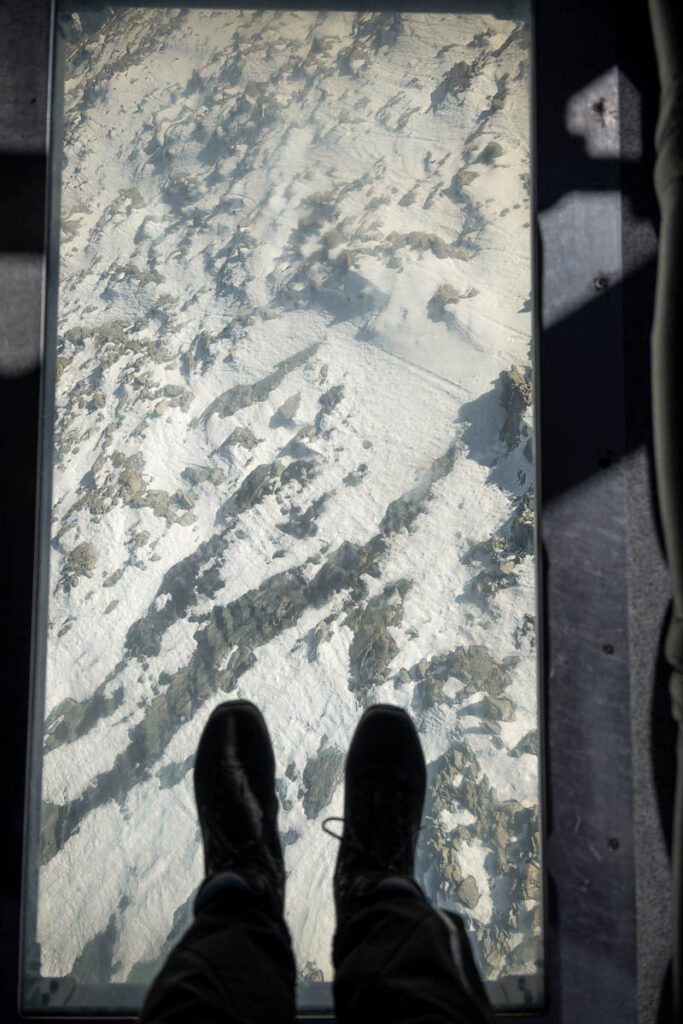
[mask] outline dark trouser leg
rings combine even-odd
[[[173,951],[148,992],[140,1019],[143,1024],[292,1024],[295,1013],[295,965],[289,933],[283,920],[275,915],[265,901],[234,876],[218,877],[200,893],[195,904],[195,922]]]
[[[493,1017],[474,963],[466,934],[459,917],[431,908],[416,884],[398,878],[389,878],[381,882],[350,910],[336,933],[333,956],[336,972],[334,987],[338,1024],[491,1024]]]

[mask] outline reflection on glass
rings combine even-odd
[[[336,844],[320,828],[324,816],[341,813],[344,751],[363,706],[382,700],[408,707],[419,729],[429,766],[430,787],[416,873],[430,897],[465,914],[480,966],[499,1005],[538,997],[541,958],[531,400],[527,3],[492,3],[490,14],[98,9],[60,17],[64,59],[63,155],[49,614],[43,737],[40,857],[35,849],[36,911],[27,964],[29,1005],[132,1008],[188,921],[203,865],[190,783],[193,754],[209,710],[227,696],[251,698],[263,709],[274,739],[288,877],[287,910],[301,973],[300,1005],[328,1005]]]

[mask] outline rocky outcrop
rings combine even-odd
[[[222,444],[218,450],[220,454],[227,454],[232,446],[241,446],[250,450],[256,447],[262,441],[255,436],[252,430],[247,427],[236,427]]]
[[[331,624],[333,620],[333,615],[317,624],[307,637],[308,649],[308,660],[312,662],[317,660],[320,646],[330,641],[332,635]]]
[[[112,714],[123,702],[124,692],[122,687],[118,687],[108,694],[102,685],[87,701],[77,701],[72,698],[67,698],[59,703],[45,718],[44,729],[44,749],[46,753],[64,743],[73,742],[89,731],[99,720]]]
[[[436,111],[444,104],[448,97],[455,96],[459,93],[468,89],[473,77],[478,71],[478,62],[468,63],[464,61],[458,61],[452,65],[437,88],[431,93],[431,110]]]
[[[518,948],[509,937],[519,926],[520,916],[528,915],[528,903],[540,904],[540,869],[537,852],[538,816],[535,808],[524,806],[514,800],[500,800],[468,744],[462,740],[459,749],[452,750],[434,765],[430,797],[425,813],[425,836],[418,864],[418,876],[439,879],[432,896],[467,912],[470,933],[483,962],[485,976],[497,976],[508,964],[512,967],[513,951]],[[481,895],[474,876],[463,876],[458,851],[477,840],[487,854],[481,866],[497,889],[490,920],[486,921],[471,913],[477,908]],[[527,923],[529,945],[526,951],[532,959],[537,956],[540,920],[539,915]],[[472,824],[445,827],[444,812],[457,818],[459,810],[470,813]],[[499,884],[504,877],[507,885]]]
[[[178,523],[185,526],[192,524],[196,520],[191,510],[195,501],[189,492],[179,490],[170,495],[166,490],[148,487],[146,479],[144,455],[140,452],[129,454],[116,450],[107,458],[100,456],[93,465],[90,480],[91,486],[81,488],[80,495],[68,510],[62,532],[70,528],[73,515],[82,510],[88,511],[92,517],[100,517],[116,506],[126,505],[132,508],[150,508],[154,514],[170,523]]]
[[[97,561],[97,555],[94,545],[88,541],[83,541],[77,545],[65,555],[63,567],[62,580],[64,587],[75,587],[78,583],[80,577],[92,577]]]
[[[534,544],[535,502],[534,489],[530,487],[518,498],[514,499],[513,510],[509,518],[496,533],[486,540],[472,545],[463,557],[463,564],[478,564],[483,566],[469,584],[469,593],[485,601],[491,598],[499,591],[515,585],[517,581],[516,568],[524,559],[533,554]]]
[[[505,412],[505,418],[500,433],[500,438],[505,444],[508,451],[516,447],[522,435],[524,418],[532,400],[532,391],[528,369],[524,372],[514,365],[509,371],[504,371],[500,373],[501,393],[501,404]],[[524,437],[528,436],[527,430]]]
[[[389,664],[398,651],[398,646],[389,629],[401,623],[403,600],[410,587],[409,580],[402,579],[385,587],[382,593],[370,599],[362,610],[354,609],[345,622],[353,629],[353,638],[349,649],[350,667],[349,689],[363,699],[367,698],[368,692],[386,678]]]
[[[396,499],[388,506],[380,524],[380,531],[387,535],[406,529],[410,529],[417,516],[426,510],[433,484],[447,476],[453,468],[458,450],[458,445],[454,442],[443,455],[434,460],[429,470],[417,487],[408,493]]]
[[[510,751],[510,757],[520,758],[523,754],[528,754],[534,756],[538,756],[539,752],[539,739],[537,730],[533,730],[526,733]]]
[[[317,535],[318,530],[317,520],[321,514],[330,496],[324,493],[304,510],[297,504],[292,504],[287,521],[277,527],[282,531],[298,540]]]
[[[495,141],[491,141],[480,152],[475,162],[491,165],[503,154],[503,148],[501,144]]]
[[[441,703],[459,702],[477,692],[484,692],[486,700],[503,702],[502,707],[507,709],[512,704],[502,694],[511,682],[511,671],[515,664],[514,659],[495,660],[486,647],[478,644],[468,647],[458,647],[454,651],[424,659],[409,669],[402,669],[394,679],[394,687],[411,686],[413,693],[412,704],[416,711],[423,713]],[[448,697],[444,691],[445,684],[452,680],[464,685],[455,698]]]
[[[346,475],[343,479],[344,486],[356,487],[360,485],[366,473],[368,468],[366,463],[360,463],[355,470]]]
[[[293,422],[297,414],[301,400],[301,393],[295,393],[283,402],[276,411],[271,420],[271,426],[285,426]]]
[[[302,785],[300,793],[305,814],[308,819],[315,819],[329,804],[342,778],[345,758],[343,751],[336,747],[330,747],[322,745],[316,755],[308,761],[302,775]]]
[[[476,907],[480,897],[475,878],[470,874],[458,885],[457,892],[457,898],[459,902],[469,909],[473,909]]]
[[[278,363],[274,371],[258,381],[251,384],[239,384],[220,395],[208,405],[201,417],[202,422],[206,424],[213,415],[224,418],[234,415],[238,411],[256,403],[264,402],[276,387],[280,385],[288,374],[298,367],[304,365],[315,353],[319,347],[317,344],[308,347]]]
[[[181,477],[191,486],[196,487],[206,483],[216,486],[220,485],[225,479],[225,474],[223,470],[218,467],[206,466],[187,466],[181,473]]]
[[[477,288],[471,288],[462,293],[457,289],[450,285],[443,283],[429,301],[427,305],[427,314],[430,319],[435,322],[449,322],[448,315],[451,311],[447,307],[454,307],[460,300],[474,297],[477,293]]]

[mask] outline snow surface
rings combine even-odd
[[[287,872],[287,914],[304,983],[330,980],[335,844],[320,828],[325,816],[342,813],[343,787],[337,762],[322,806],[307,805],[306,766],[329,747],[344,751],[364,705],[384,700],[407,707],[419,728],[433,788],[449,751],[468,745],[476,781],[487,779],[498,802],[532,809],[527,832],[494,841],[454,790],[440,812],[431,789],[417,873],[430,896],[466,915],[478,961],[488,979],[535,973],[540,967],[538,896],[514,887],[525,866],[537,863],[538,766],[532,740],[537,729],[530,377],[530,278],[527,5],[501,4],[501,15],[403,13],[104,10],[61,18],[66,45],[56,429],[43,779],[43,861],[39,874],[38,929],[42,975],[89,983],[149,981],[189,915],[203,866],[192,793],[191,758],[210,709],[229,696],[254,699],[265,713],[276,753]],[[249,622],[219,649],[207,688],[177,701],[178,687],[217,611],[249,594],[252,618],[275,575],[288,572],[308,586],[305,606],[289,616],[276,607],[261,639]],[[440,679],[430,659],[482,649],[504,675],[499,694],[461,668]],[[318,575],[345,542],[376,551],[366,566],[317,598]],[[443,880],[448,857],[475,880],[480,900],[469,909]],[[160,749],[137,743],[152,722],[162,738]],[[387,511],[401,498],[405,517],[388,526]],[[265,467],[263,489],[250,487],[258,466]]]

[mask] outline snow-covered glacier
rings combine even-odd
[[[524,999],[542,967],[532,419],[528,4],[501,2],[497,14],[97,8],[63,16],[64,95],[50,569],[37,922],[41,976],[67,981],[74,1006],[83,987],[148,983],[189,920],[203,862],[191,787],[194,749],[211,708],[227,698],[250,698],[264,711],[275,747],[287,872],[287,912],[300,968],[302,1005],[326,1003],[334,919],[331,880],[338,845],[320,828],[324,817],[342,813],[344,752],[363,707],[379,701],[403,705],[416,721],[429,767],[429,788],[416,874],[431,898],[464,914],[482,972],[506,1002]]]

